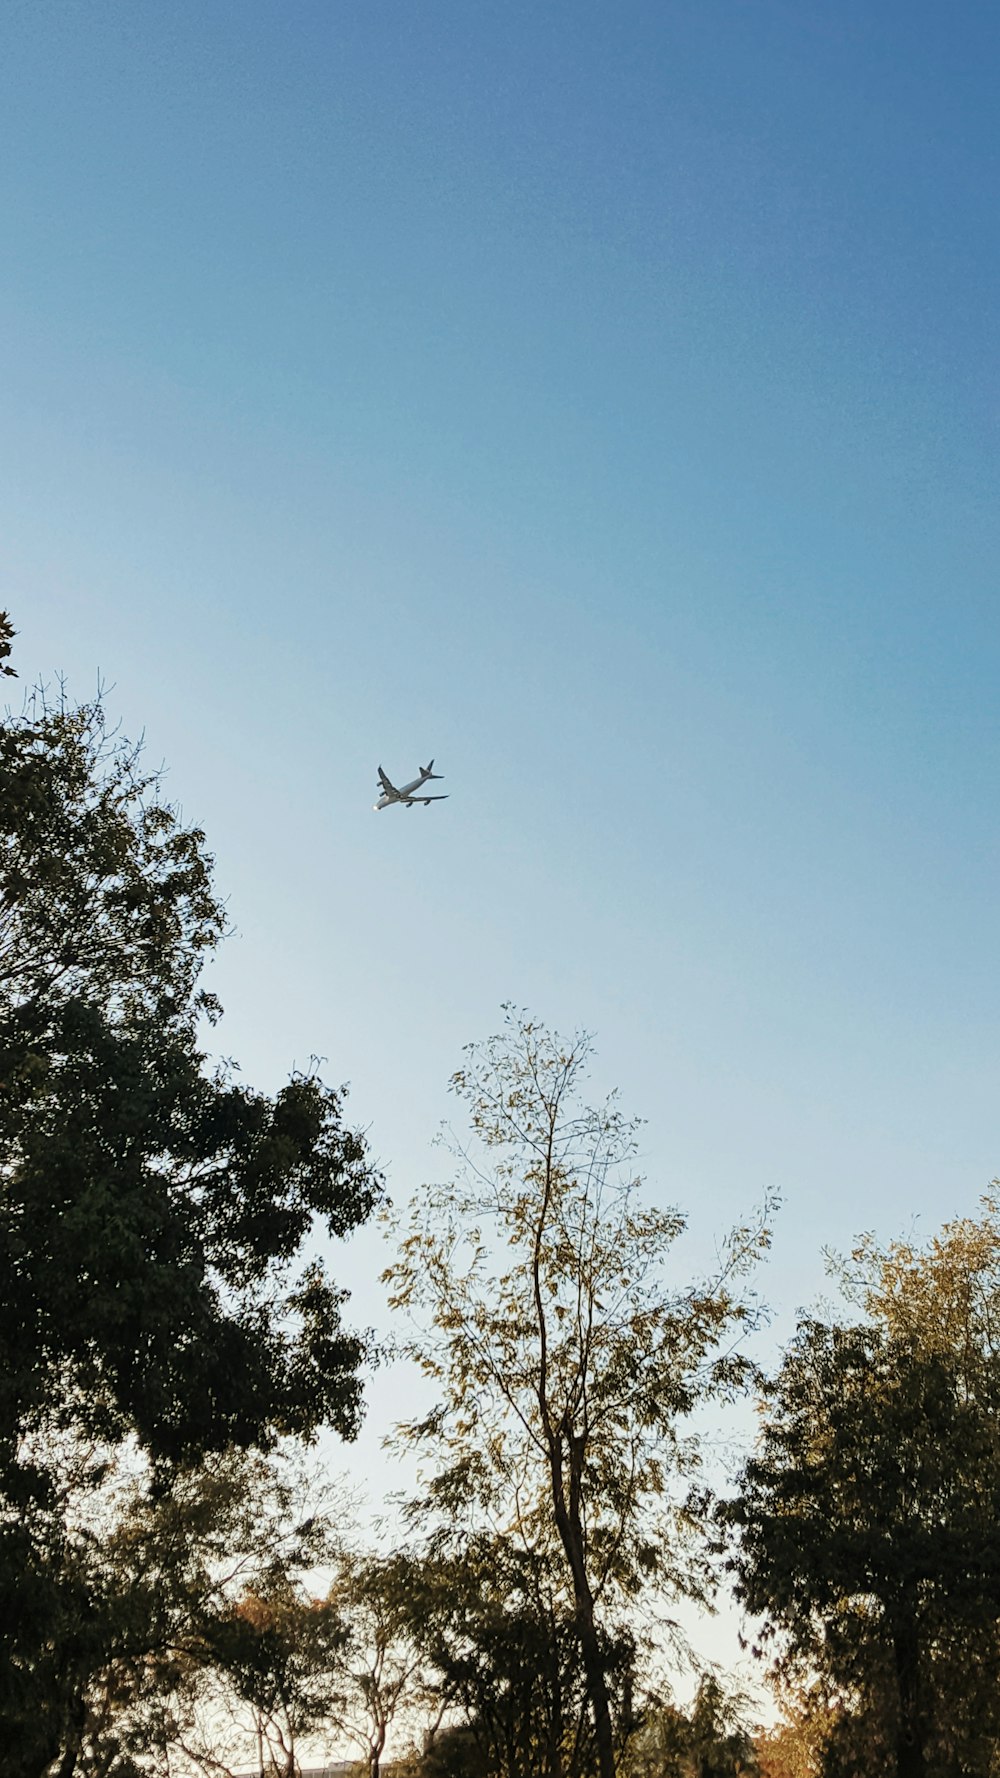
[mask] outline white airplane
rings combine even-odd
[[[379,787],[382,793],[373,808],[376,812],[399,803],[411,809],[416,801],[428,805],[435,800],[447,800],[447,795],[423,796],[418,794],[426,782],[432,779],[439,779],[442,775],[433,772],[434,759],[427,766],[419,768],[420,776],[413,781],[397,789],[390,781],[380,765],[378,769]]]

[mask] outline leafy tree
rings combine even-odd
[[[642,1727],[629,1750],[626,1768],[627,1778],[761,1778],[753,1738],[744,1721],[745,1699],[727,1694],[714,1674],[703,1674],[689,1712],[669,1703],[647,1710]]]
[[[458,1180],[419,1193],[395,1262],[386,1273],[394,1307],[422,1318],[407,1348],[441,1392],[433,1412],[401,1429],[401,1437],[436,1462],[425,1505],[446,1519],[477,1510],[484,1524],[518,1534],[526,1548],[555,1554],[569,1598],[593,1723],[599,1778],[613,1778],[618,1751],[632,1730],[626,1709],[613,1720],[606,1627],[617,1600],[637,1597],[647,1585],[703,1597],[711,1579],[692,1537],[702,1519],[706,1496],[689,1483],[699,1455],[684,1419],[700,1401],[740,1388],[747,1368],[731,1345],[754,1318],[753,1300],[738,1293],[739,1281],[769,1240],[765,1221],[732,1233],[716,1278],[678,1291],[664,1283],[662,1263],[685,1223],[679,1212],[642,1206],[635,1174],[636,1125],[623,1117],[614,1100],[597,1109],[581,1108],[577,1098],[590,1046],[583,1036],[566,1043],[508,1008],[505,1033],[469,1050],[451,1085],[469,1105],[475,1151],[463,1152]]]
[[[983,1435],[963,1486],[985,1502],[1000,1489],[1000,1182],[995,1181],[980,1200],[979,1216],[950,1220],[922,1246],[900,1238],[882,1246],[870,1232],[860,1237],[848,1259],[827,1256],[846,1296],[891,1339],[903,1343],[928,1362],[940,1361],[954,1378],[956,1391],[970,1417],[978,1415]],[[967,1772],[1000,1771],[1000,1621],[974,1552],[969,1552],[979,1578],[969,1576],[975,1604],[970,1613],[970,1585],[949,1594],[961,1608],[949,1616],[946,1597],[939,1602],[945,1622],[937,1639],[934,1664],[935,1744],[940,1758],[960,1761]],[[961,1451],[956,1447],[950,1461],[961,1462]]]
[[[818,1686],[799,1683],[781,1687],[782,1717],[778,1724],[767,1730],[759,1730],[755,1738],[755,1747],[761,1778],[822,1778],[825,1752],[837,1738],[838,1725],[845,1712],[840,1701],[831,1705]]]
[[[280,1567],[259,1587],[246,1591],[214,1629],[211,1650],[214,1662],[210,1672],[238,1701],[251,1706],[260,1762],[267,1756],[268,1770],[295,1778],[299,1768],[298,1750],[305,1738],[326,1731],[348,1630],[331,1600],[309,1596],[297,1580]],[[191,1741],[182,1744],[190,1755]]]
[[[745,1466],[739,1495],[723,1512],[741,1539],[732,1563],[738,1595],[752,1613],[766,1615],[765,1639],[783,1633],[787,1671],[816,1672],[840,1692],[842,1704],[827,1734],[823,1770],[850,1773],[858,1764],[911,1778],[990,1772],[997,1724],[995,1604],[1000,1562],[995,1530],[1000,1501],[996,1422],[964,1390],[948,1352],[922,1351],[876,1326],[830,1327],[809,1319],[802,1323],[768,1395],[759,1451]]]
[[[492,1769],[488,1764],[484,1764],[482,1746],[474,1731],[465,1724],[448,1724],[433,1740],[420,1759],[415,1762],[414,1770],[417,1778],[492,1778]]]
[[[335,1551],[329,1510],[303,1512],[301,1481],[288,1461],[232,1450],[195,1469],[174,1469],[169,1490],[151,1488],[148,1468],[131,1451],[101,1462],[101,1476],[85,1452],[77,1457],[77,1482],[66,1502],[66,1518],[78,1563],[90,1658],[79,1671],[70,1713],[59,1680],[60,1645],[53,1646],[49,1673],[33,1675],[39,1706],[57,1721],[62,1748],[58,1771],[80,1773],[82,1778],[130,1778],[135,1771],[170,1770],[171,1753],[195,1751],[197,1708],[209,1698],[236,1695],[249,1667],[261,1669],[260,1642],[246,1625],[260,1600],[293,1595],[309,1600],[300,1577]],[[300,1670],[318,1665],[312,1653]]]
[[[93,1590],[83,1534],[66,1519],[67,1481],[59,1466],[65,1443],[108,1449],[129,1439],[149,1458],[163,1490],[170,1470],[232,1447],[268,1449],[284,1434],[306,1436],[325,1422],[349,1438],[358,1424],[364,1339],[341,1326],[343,1295],[319,1264],[303,1264],[302,1252],[315,1227],[342,1236],[368,1217],[382,1193],[362,1140],[342,1123],[343,1094],[302,1073],[271,1097],[239,1082],[231,1066],[208,1066],[200,1033],[221,1009],[199,986],[200,971],[226,927],[201,831],[184,825],[135,749],[108,731],[100,701],[73,707],[37,695],[0,723],[0,1257],[5,1283],[0,1309],[0,1735],[11,1778],[42,1772],[57,1754],[69,1761],[90,1676],[100,1663],[106,1615]],[[9,651],[10,624],[0,623],[0,656]]]
[[[1000,1418],[1000,1182],[996,1181],[982,1198],[979,1218],[962,1217],[948,1223],[921,1249],[909,1240],[894,1240],[883,1247],[870,1232],[860,1237],[848,1259],[828,1255],[829,1265],[848,1300],[859,1307],[870,1320],[923,1354],[943,1354],[956,1371],[963,1393]]]
[[[385,1557],[374,1553],[341,1559],[329,1595],[329,1604],[346,1626],[345,1643],[338,1669],[337,1684],[326,1714],[330,1727],[358,1748],[370,1778],[379,1778],[388,1731],[395,1721],[427,1704],[433,1694],[420,1640],[414,1633],[420,1600],[426,1590],[426,1579],[407,1553],[396,1552]]]
[[[422,1569],[422,1587],[414,1596],[413,1634],[425,1650],[450,1727],[464,1727],[465,1742],[449,1742],[449,1747],[474,1746],[478,1771],[499,1778],[589,1778],[595,1769],[596,1748],[573,1613],[561,1572],[551,1552],[526,1549],[519,1539],[485,1531],[469,1537],[458,1531],[435,1538]],[[609,1689],[621,1715],[631,1714],[628,1699],[635,1661],[634,1639],[625,1628],[605,1641],[603,1653]]]
[[[338,1545],[323,1523],[311,1517],[297,1529],[296,1541],[259,1562],[252,1584],[228,1598],[206,1621],[199,1648],[178,1682],[158,1738],[163,1749],[176,1748],[205,1771],[221,1771],[219,1722],[225,1718],[235,1725],[232,1763],[243,1765],[249,1736],[257,1738],[258,1760],[268,1771],[294,1778],[305,1749],[353,1743],[370,1778],[378,1778],[388,1730],[434,1698],[421,1649],[413,1632],[423,1580],[415,1564],[404,1554],[358,1556]],[[332,1581],[322,1597],[315,1590],[317,1566],[332,1572]]]

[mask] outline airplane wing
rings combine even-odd
[[[423,802],[424,804],[439,800],[448,800],[447,793],[442,795],[436,795],[424,797],[416,797],[412,800]]]
[[[380,786],[384,793],[393,796],[398,795],[397,789],[393,786],[380,765],[378,768],[378,775]]]

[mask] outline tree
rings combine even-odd
[[[1000,1180],[981,1197],[979,1218],[962,1217],[948,1223],[921,1249],[909,1240],[894,1240],[883,1247],[870,1232],[860,1236],[848,1259],[828,1254],[828,1264],[849,1302],[857,1306],[869,1320],[925,1355],[943,1354],[955,1368],[963,1393],[1000,1418]]]
[[[417,1778],[492,1778],[493,1767],[484,1765],[482,1747],[473,1730],[464,1724],[449,1724],[438,1734],[413,1767]]]
[[[266,1752],[268,1769],[282,1778],[298,1778],[300,1744],[309,1737],[326,1731],[348,1631],[332,1600],[308,1595],[299,1578],[277,1564],[261,1585],[245,1591],[214,1629],[210,1677],[240,1703],[250,1705],[262,1771]],[[192,1748],[190,1740],[180,1743],[190,1757]]]
[[[588,1778],[595,1766],[595,1744],[572,1609],[554,1552],[525,1548],[520,1539],[495,1533],[466,1534],[459,1526],[432,1538],[421,1568],[421,1587],[410,1590],[413,1635],[426,1654],[429,1672],[435,1675],[442,1719],[448,1714],[448,1733],[461,1729],[464,1741],[447,1740],[448,1757],[471,1745],[477,1772],[496,1778]],[[635,1661],[634,1638],[623,1627],[605,1646],[606,1675],[613,1704],[626,1714]],[[442,1763],[435,1738],[429,1770]]]
[[[755,1747],[761,1778],[821,1778],[825,1754],[836,1742],[839,1724],[845,1713],[841,1701],[831,1705],[824,1697],[820,1686],[799,1683],[778,1687],[782,1710],[781,1720],[770,1729],[757,1731]]]
[[[921,1245],[901,1238],[883,1245],[870,1233],[860,1236],[847,1260],[828,1254],[828,1262],[848,1301],[854,1304],[891,1339],[906,1345],[926,1361],[940,1360],[954,1378],[956,1391],[968,1414],[978,1416],[983,1435],[963,1482],[967,1491],[988,1502],[1000,1488],[1000,1182],[994,1181],[980,1201],[979,1216],[954,1218]],[[936,1744],[942,1758],[960,1758],[970,1773],[1000,1770],[1000,1621],[980,1567],[979,1582],[961,1586],[955,1601],[962,1609],[949,1618],[947,1597],[938,1602],[945,1618],[944,1634],[937,1638],[934,1672]],[[958,1448],[950,1455],[953,1465],[961,1459]]]
[[[156,776],[143,772],[139,752],[108,731],[100,701],[74,707],[36,695],[0,724],[0,1253],[5,1285],[0,1307],[0,1616],[6,1645],[0,1675],[0,1730],[9,1772],[28,1778],[73,1744],[88,1676],[99,1657],[101,1610],[90,1592],[82,1533],[66,1520],[66,1480],[58,1468],[65,1440],[106,1452],[130,1439],[149,1459],[161,1490],[170,1471],[231,1447],[269,1449],[282,1434],[308,1436],[323,1422],[350,1438],[358,1424],[364,1339],[341,1326],[343,1295],[319,1263],[303,1264],[303,1250],[315,1227],[342,1236],[370,1216],[383,1191],[361,1138],[343,1125],[343,1093],[325,1087],[315,1073],[297,1074],[274,1097],[252,1091],[224,1063],[209,1067],[200,1034],[221,1011],[198,977],[226,927],[202,833],[164,803]],[[9,650],[10,624],[0,621],[0,656]]]
[[[753,1300],[737,1292],[737,1284],[769,1240],[765,1217],[729,1237],[717,1277],[676,1292],[665,1285],[662,1262],[685,1224],[680,1212],[641,1206],[634,1164],[637,1125],[624,1119],[613,1099],[598,1109],[580,1108],[577,1098],[589,1051],[586,1036],[565,1043],[508,1007],[505,1033],[469,1050],[451,1085],[469,1107],[476,1152],[459,1150],[459,1179],[419,1193],[395,1262],[386,1273],[394,1308],[423,1317],[406,1348],[441,1392],[433,1412],[401,1429],[400,1436],[436,1461],[425,1504],[445,1517],[478,1513],[485,1524],[517,1534],[527,1548],[556,1552],[568,1594],[592,1718],[600,1778],[613,1778],[617,1753],[632,1729],[627,1706],[614,1721],[608,1680],[609,1624],[616,1600],[636,1598],[647,1585],[704,1596],[711,1580],[690,1535],[702,1520],[706,1496],[689,1484],[699,1453],[683,1422],[697,1402],[741,1387],[746,1366],[730,1345],[755,1317]]]
[[[236,1596],[230,1589],[206,1620],[196,1649],[178,1683],[158,1741],[163,1750],[178,1749],[201,1769],[222,1773],[218,1722],[225,1718],[235,1724],[231,1765],[245,1764],[248,1723],[258,1741],[258,1762],[271,1772],[295,1778],[307,1742],[314,1748],[354,1743],[371,1778],[378,1778],[388,1730],[435,1698],[414,1628],[425,1580],[416,1564],[404,1553],[359,1555],[343,1548],[324,1521],[311,1516],[295,1530],[294,1540],[257,1552],[256,1573]],[[316,1593],[317,1567],[329,1572],[331,1582],[322,1596]],[[209,1746],[198,1724],[208,1716],[214,1724]]]
[[[231,1450],[198,1467],[172,1470],[169,1489],[152,1488],[148,1468],[132,1449],[100,1461],[100,1475],[85,1451],[59,1465],[68,1486],[64,1515],[77,1564],[79,1616],[65,1615],[69,1630],[79,1641],[70,1691],[66,1639],[54,1639],[26,1679],[44,1724],[61,1746],[58,1771],[90,1778],[131,1778],[136,1773],[169,1772],[178,1752],[193,1760],[206,1752],[198,1737],[198,1718],[216,1707],[212,1751],[218,1773],[225,1769],[220,1722],[237,1716],[251,1678],[251,1697],[274,1707],[276,1748],[288,1723],[299,1726],[322,1663],[344,1638],[328,1609],[318,1609],[304,1581],[311,1570],[332,1560],[339,1549],[339,1514],[329,1490],[306,1486],[300,1466],[287,1451],[271,1457]],[[300,1602],[304,1610],[294,1638],[283,1633]],[[277,1621],[276,1632],[261,1633],[261,1614]],[[252,1738],[244,1719],[243,1756]]]
[[[629,1753],[626,1778],[761,1778],[753,1738],[743,1719],[746,1700],[736,1694],[728,1695],[714,1674],[702,1674],[690,1712],[669,1703],[650,1709]]]
[[[413,1632],[426,1582],[417,1564],[403,1551],[384,1556],[373,1553],[341,1559],[329,1593],[329,1603],[346,1627],[345,1644],[339,1665],[337,1684],[326,1714],[330,1727],[359,1748],[370,1778],[379,1778],[388,1731],[394,1721],[426,1704],[431,1692],[420,1642]]]
[[[826,1773],[854,1771],[858,1761],[904,1778],[941,1778],[954,1771],[988,1773],[997,1730],[996,1597],[1000,1560],[995,1531],[1000,1499],[996,1422],[964,1389],[948,1352],[922,1351],[878,1326],[830,1327],[808,1319],[802,1323],[769,1390],[759,1450],[742,1471],[740,1493],[722,1512],[741,1540],[730,1563],[741,1600],[753,1614],[767,1615],[764,1641],[783,1635],[785,1670],[819,1674],[841,1696],[822,1755]]]

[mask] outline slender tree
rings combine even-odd
[[[348,1555],[338,1563],[327,1600],[346,1627],[336,1686],[326,1715],[329,1728],[358,1749],[369,1778],[379,1778],[388,1734],[409,1717],[412,1723],[429,1708],[436,1715],[433,1683],[428,1668],[423,1639],[415,1632],[428,1582],[421,1568],[404,1550],[385,1555],[374,1553]]]
[[[595,1110],[578,1102],[590,1045],[584,1036],[566,1042],[508,1008],[505,1033],[469,1050],[451,1085],[470,1110],[473,1146],[460,1152],[458,1179],[419,1193],[395,1262],[386,1273],[393,1305],[416,1322],[408,1349],[440,1392],[434,1411],[401,1429],[400,1437],[432,1459],[425,1506],[446,1516],[478,1510],[484,1523],[520,1536],[527,1548],[557,1551],[569,1597],[592,1718],[599,1778],[611,1778],[632,1726],[625,1706],[614,1720],[608,1665],[615,1600],[636,1597],[647,1587],[705,1597],[711,1579],[695,1538],[706,1495],[693,1485],[699,1450],[684,1422],[697,1403],[742,1387],[746,1366],[733,1348],[757,1312],[741,1281],[768,1242],[767,1217],[730,1235],[716,1277],[676,1290],[664,1281],[663,1262],[685,1223],[679,1212],[643,1205],[634,1166],[637,1125],[625,1119],[613,1099]]]

